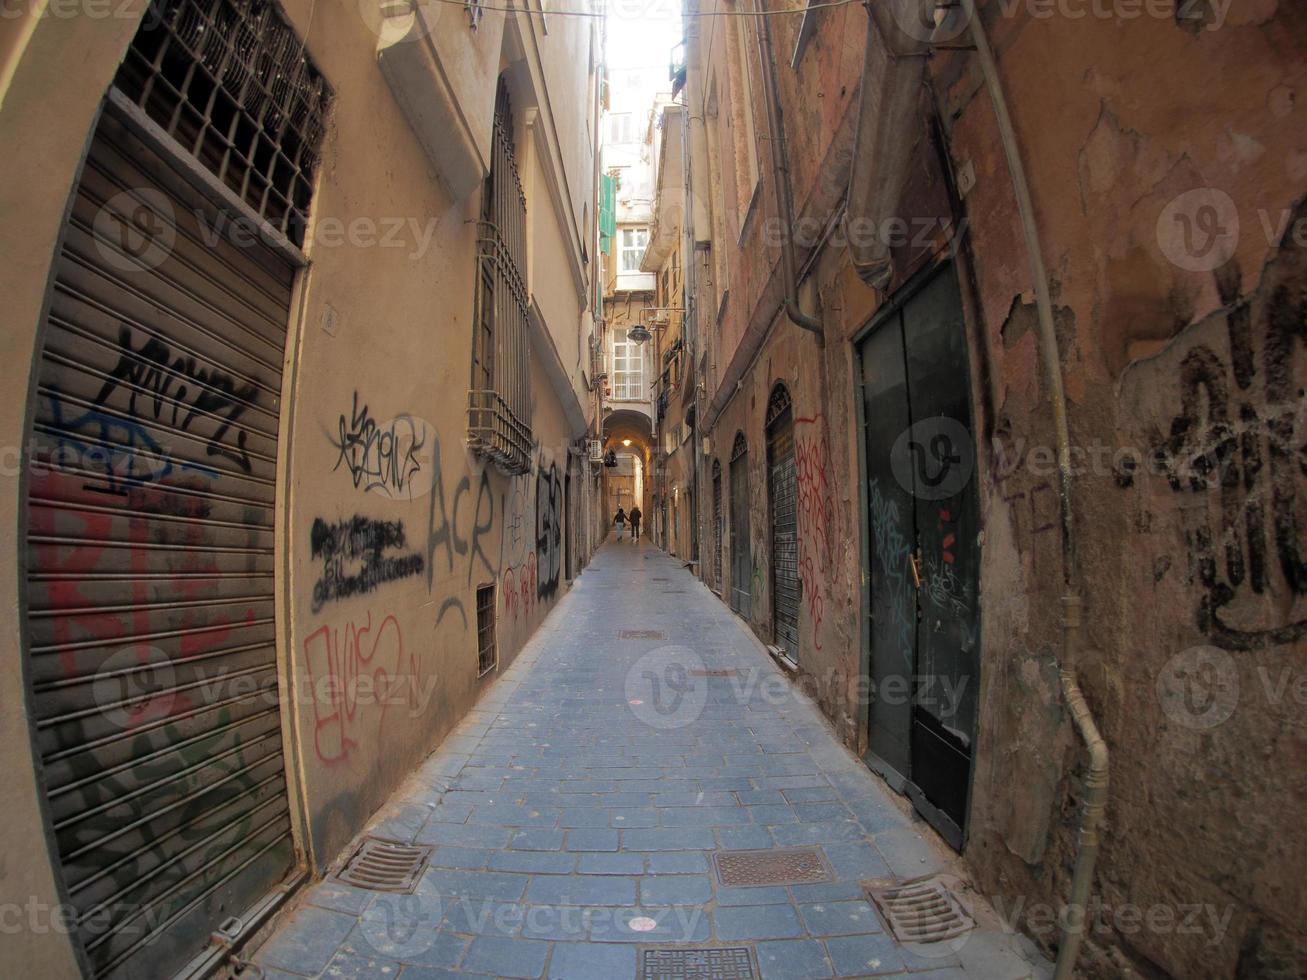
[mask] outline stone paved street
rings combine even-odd
[[[947,853],[854,756],[837,743],[814,707],[797,695],[747,629],[678,562],[650,546],[608,544],[517,659],[459,728],[396,795],[367,831],[375,836],[435,846],[416,895],[373,894],[328,878],[310,889],[254,958],[270,977],[400,977],[406,980],[475,975],[615,980],[636,977],[642,949],[716,946],[751,950],[758,973],[768,980],[861,976],[982,977],[986,980],[1043,976],[1047,970],[1027,941],[1001,931],[993,914],[963,885],[957,891],[979,920],[977,929],[949,946],[900,946],[865,897],[862,884],[952,871]],[[724,887],[713,865],[714,852],[817,847],[829,880],[788,886]]]

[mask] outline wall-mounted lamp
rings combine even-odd
[[[653,335],[643,324],[638,324],[629,330],[627,336],[630,341],[638,345],[642,345],[652,339]]]
[[[630,438],[622,439],[622,443],[624,447],[629,447],[632,445],[632,441]]]

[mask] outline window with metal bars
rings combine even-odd
[[[296,246],[303,246],[314,173],[318,164],[330,89],[305,52],[304,46],[270,0],[154,0],[118,71],[114,85],[258,214]]]
[[[494,583],[478,587],[476,597],[478,646],[478,676],[482,676],[495,668],[497,663],[496,622],[496,589]]]
[[[478,224],[478,254],[471,387],[469,393],[469,445],[473,452],[496,462],[512,473],[529,472],[532,441],[529,378],[528,300],[524,273],[526,266],[526,203],[516,163],[511,103],[507,86],[500,78],[493,128],[491,169],[484,188],[481,219]]]

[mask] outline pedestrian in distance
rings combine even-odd
[[[641,526],[642,514],[638,506],[634,506],[629,514],[633,543],[639,542],[641,533]]]
[[[616,535],[618,543],[622,541],[626,522],[627,522],[627,515],[620,506],[614,518],[614,523],[616,530]]]

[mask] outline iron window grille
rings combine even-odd
[[[496,618],[496,590],[494,584],[478,587],[476,597],[478,652],[478,676],[483,676],[494,669],[497,663]]]
[[[304,46],[270,0],[154,0],[115,78],[115,86],[258,214],[296,246],[302,246],[331,91],[305,52]]]
[[[500,80],[493,130],[492,163],[483,198],[482,217],[478,223],[476,303],[471,386],[469,392],[469,446],[473,452],[498,463],[511,473],[529,472],[532,441],[529,377],[528,295],[523,271],[526,265],[526,202],[516,164],[511,107],[507,86]]]
[[[770,396],[766,412],[765,425],[770,428],[775,423],[787,412],[791,409],[792,402],[789,390],[784,384],[778,382],[774,387]]]
[[[733,462],[747,454],[747,440],[742,432],[737,432],[733,445],[729,462]]]

